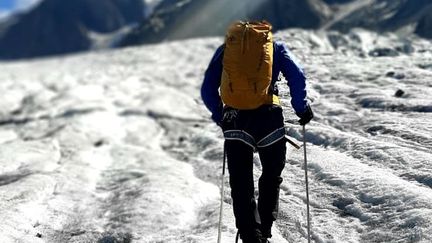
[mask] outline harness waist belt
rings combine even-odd
[[[243,142],[252,147],[253,149],[265,147],[269,146],[280,140],[284,138],[286,133],[285,127],[280,127],[282,128],[277,129],[262,139],[258,142],[256,142],[252,135],[251,135],[243,130],[230,130],[224,131],[224,136],[226,140],[238,140]]]

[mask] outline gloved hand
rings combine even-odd
[[[238,115],[238,111],[239,110],[228,107],[226,107],[223,112],[223,116],[221,124],[221,128],[225,131],[225,130],[234,129],[236,128],[236,126]]]
[[[301,114],[297,114],[298,117],[300,117],[299,123],[302,125],[306,125],[308,123],[313,119],[314,115],[309,104],[307,104],[306,111]]]

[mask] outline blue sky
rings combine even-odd
[[[16,11],[25,9],[31,6],[40,1],[41,0],[0,0],[0,18],[4,17]]]
[[[15,0],[1,0],[0,3],[0,9],[6,9],[4,10],[11,9],[12,9],[15,3]]]

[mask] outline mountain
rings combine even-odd
[[[376,31],[396,31],[400,29],[407,28],[415,29],[416,25],[425,20],[426,16],[431,15],[432,9],[432,1],[428,0],[374,0],[357,9],[347,16],[334,24],[330,28],[343,31],[348,31],[354,27],[360,27]],[[420,28],[419,27],[415,32],[421,36],[430,36],[431,29]]]
[[[106,0],[102,1],[86,0],[75,0],[71,1],[53,0],[44,0],[32,10],[17,17],[13,24],[4,29],[0,39],[0,58],[5,59],[12,59],[68,53],[90,49],[92,42],[89,36],[89,32],[105,33],[109,33],[117,30],[126,25],[139,22],[143,20],[145,7],[142,0]]]
[[[414,32],[423,37],[431,38],[431,17],[427,17],[432,11],[432,1],[428,0],[310,0],[303,1],[289,0],[239,0],[234,2],[227,0],[164,0],[156,9],[151,17],[145,20],[122,41],[120,45],[124,46],[203,36],[210,36],[223,35],[226,27],[231,21],[238,19],[267,19],[274,25],[274,31],[294,27],[310,29],[331,29],[346,32],[356,27],[377,31],[386,31],[390,32],[407,29],[409,33]]]
[[[0,23],[0,59],[16,59],[69,53],[97,48],[119,47],[207,36],[223,36],[229,23],[238,19],[266,19],[272,23],[275,31],[292,28],[323,30],[328,29],[347,32],[355,28],[363,28],[380,32],[398,32],[402,34],[414,33],[425,38],[432,38],[432,1],[428,0],[270,0],[122,0],[76,0],[72,1],[52,0],[45,0],[29,12],[15,16],[6,23]]]
[[[133,31],[122,41],[121,46],[134,45],[136,44],[158,42],[165,40],[183,39],[202,36],[212,36],[223,35],[228,24],[237,19],[265,19],[271,22],[275,30],[284,29],[293,27],[313,29],[319,27],[329,19],[330,11],[326,4],[320,0],[307,0],[303,1],[289,0],[240,0],[236,1],[226,0],[163,0],[155,10],[150,18],[146,19],[142,24]]]

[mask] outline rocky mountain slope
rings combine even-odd
[[[38,7],[27,13],[15,17],[8,23],[0,23],[0,59],[12,59],[70,53],[100,47],[126,46],[206,36],[222,36],[228,24],[235,19],[266,19],[272,23],[275,31],[291,28],[316,29],[325,30],[330,29],[346,32],[354,28],[364,28],[379,32],[397,32],[401,35],[415,33],[424,38],[432,38],[432,1],[426,0],[281,0],[159,0],[155,1],[131,0],[106,0],[102,1],[84,0],[67,1],[55,0],[44,0]],[[130,27],[121,29],[124,25]],[[133,22],[137,27],[132,27]]]
[[[71,1],[55,0],[44,0],[40,4],[30,11],[14,17],[0,35],[0,58],[5,59],[11,59],[67,53],[86,50],[91,46],[90,32],[107,33],[115,31],[126,25],[139,22],[144,18],[144,4],[142,0],[106,0],[102,1],[86,0],[75,0]]]
[[[430,21],[432,13],[432,2],[428,0],[312,0],[303,1],[285,0],[274,0],[266,1],[256,0],[250,1],[242,0],[236,1],[198,0],[165,0],[156,10],[153,15],[128,35],[121,44],[123,46],[149,43],[200,36],[214,36],[223,34],[228,23],[236,19],[266,19],[273,23],[275,30],[297,27],[311,29],[319,29],[324,28],[338,30],[346,32],[353,28],[359,27],[381,32],[386,31],[395,31],[404,30],[404,33],[414,33],[427,38],[431,37]]]
[[[289,0],[272,0],[268,1],[258,0],[241,0],[237,1],[223,0],[164,0],[155,10],[152,16],[146,20],[123,40],[121,46],[133,45],[143,43],[151,43],[169,40],[182,39],[203,36],[219,36],[223,35],[227,25],[231,22],[237,19],[265,19],[271,22],[276,30],[294,27],[314,29],[319,27],[329,19],[330,11],[325,3],[320,0],[307,0],[303,1]]]
[[[407,27],[411,33],[413,31],[419,35],[425,37],[431,36],[432,29],[427,29],[425,25],[432,16],[432,1],[426,0],[375,0],[354,11],[343,19],[332,25],[331,28],[339,30],[346,31],[354,27],[360,27],[377,31],[396,31]]]

